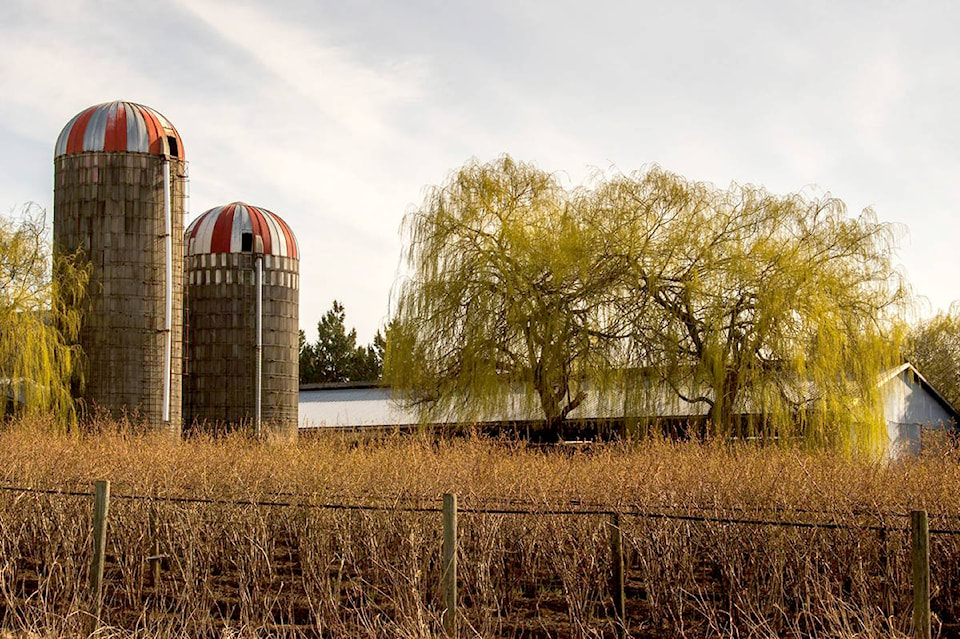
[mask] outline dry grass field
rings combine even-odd
[[[831,453],[746,445],[677,443],[654,440],[564,452],[487,439],[392,436],[362,442],[335,435],[295,443],[256,443],[238,436],[174,442],[157,435],[121,435],[122,425],[100,424],[96,435],[49,435],[42,424],[17,424],[0,433],[0,632],[58,637],[82,634],[87,625],[92,503],[91,496],[20,491],[17,487],[89,493],[96,478],[112,482],[102,636],[172,637],[188,636],[423,637],[440,636],[441,495],[450,492],[459,495],[460,635],[468,637],[614,637],[608,514],[545,514],[537,511],[619,511],[626,549],[627,631],[632,637],[890,637],[910,633],[911,607],[908,511],[927,508],[933,531],[960,530],[960,464],[949,449],[893,464]],[[931,539],[934,633],[955,637],[960,619],[960,535],[936,531]],[[159,583],[154,582],[147,557],[165,554]],[[779,526],[776,522],[826,524],[820,527]],[[376,511],[328,506],[381,506]]]

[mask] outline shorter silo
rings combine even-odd
[[[298,417],[298,366],[299,362],[298,323],[299,261],[298,244],[287,223],[270,211],[238,202],[208,210],[191,223],[185,232],[186,286],[185,348],[183,386],[183,413],[185,426],[238,426],[291,438],[296,436]]]

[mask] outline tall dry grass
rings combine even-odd
[[[160,435],[124,435],[122,425],[100,424],[97,435],[51,435],[43,423],[21,423],[0,431],[0,485],[88,491],[96,478],[112,481],[104,618],[108,633],[148,636],[435,636],[440,632],[440,513],[403,510],[333,510],[316,506],[334,504],[438,508],[443,492],[458,493],[462,510],[619,510],[628,553],[628,623],[632,637],[897,636],[911,631],[907,511],[926,507],[934,529],[960,529],[960,467],[950,451],[891,464],[832,453],[726,444],[694,444],[652,440],[565,453],[482,439],[436,440],[407,435],[361,442],[334,435],[288,444],[231,437],[174,442]],[[460,520],[461,626],[468,637],[613,637],[608,518],[603,515],[461,513]],[[62,636],[85,630],[91,541],[91,498],[0,490],[0,630]],[[960,615],[960,536],[934,534],[932,541],[934,606],[940,631],[951,634]],[[635,516],[635,512],[727,519],[851,524],[891,530],[807,528]],[[156,541],[165,559],[161,582],[153,585],[148,562]],[[281,502],[288,506],[166,501],[182,497],[230,501]]]

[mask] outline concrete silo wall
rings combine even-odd
[[[166,343],[166,223],[164,207],[163,156],[142,154],[94,152],[62,156],[55,160],[54,249],[62,254],[82,249],[92,268],[80,342],[86,358],[84,391],[80,394],[86,410],[103,409],[115,417],[125,415],[145,419],[152,427],[166,427],[179,434],[181,422],[181,372],[183,300],[183,235],[185,164],[177,159],[169,160],[172,239],[172,344],[169,425],[163,424],[164,362]]]
[[[256,314],[255,257],[249,253],[214,253],[191,256],[187,261],[186,358],[184,372],[184,416],[187,424],[201,423],[249,426],[255,418]],[[262,328],[263,334],[261,419],[265,430],[291,439],[296,436],[298,420],[298,366],[299,362],[298,319],[299,260],[286,257],[263,255],[263,277]]]

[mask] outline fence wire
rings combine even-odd
[[[834,530],[857,530],[879,532],[909,532],[909,523],[899,526],[876,525],[844,522],[818,522],[759,518],[694,515],[651,511],[625,508],[598,507],[584,508],[539,508],[527,502],[504,500],[490,500],[494,503],[521,504],[525,507],[496,507],[468,506],[458,508],[458,513],[470,515],[538,516],[618,516],[644,519],[719,524]],[[292,508],[376,512],[441,513],[442,506],[418,506],[321,502],[312,501],[308,495],[298,495],[296,500],[225,499],[221,498],[153,496],[130,493],[111,494],[111,499],[158,503],[213,505],[247,507]],[[8,484],[0,486],[0,491],[58,496],[93,497],[93,491],[52,488],[38,488]],[[852,516],[869,516],[879,518],[907,518],[909,514],[854,511]],[[948,528],[930,528],[930,534],[960,536],[960,529]],[[779,511],[800,514],[837,515],[826,511],[790,510],[784,509]],[[714,511],[748,512],[745,508],[731,508],[713,507]],[[957,515],[933,514],[929,518],[956,519]],[[702,510],[711,508],[704,506]]]

